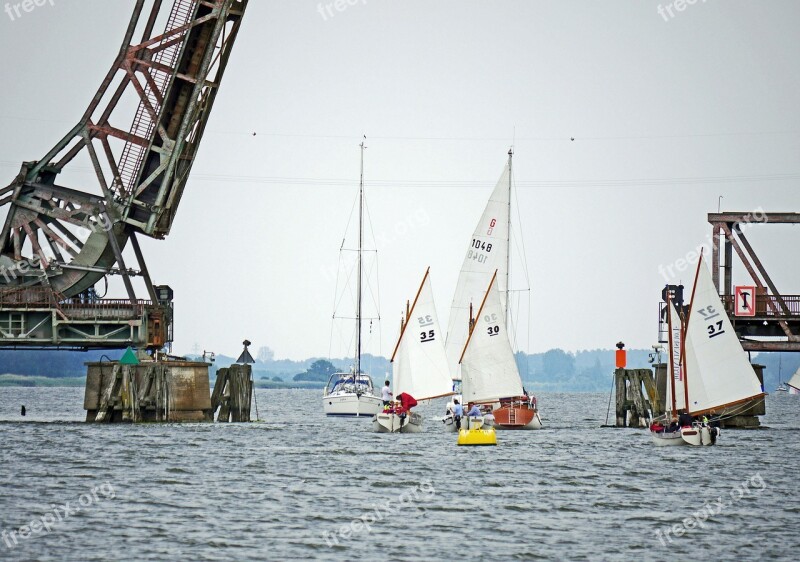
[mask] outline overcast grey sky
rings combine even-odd
[[[357,189],[360,136],[367,134],[366,175],[370,211],[378,241],[383,335],[380,352],[391,354],[401,307],[412,296],[429,264],[440,318],[445,323],[464,250],[514,142],[517,191],[532,289],[530,351],[608,347],[621,339],[636,347],[649,346],[656,338],[656,302],[665,279],[659,272],[705,240],[710,230],[705,213],[716,211],[720,194],[724,210],[798,211],[800,200],[800,4],[795,0],[702,0],[679,11],[667,0],[586,1],[364,0],[339,11],[315,0],[252,0],[170,237],[142,242],[154,281],[176,289],[175,351],[189,353],[194,346],[234,355],[245,337],[274,349],[278,357],[300,358],[328,354],[338,248]],[[0,12],[0,185],[10,183],[22,161],[41,158],[82,114],[116,54],[133,0],[55,0],[17,18]],[[800,294],[799,229],[767,225],[747,233],[781,291]],[[68,186],[79,188],[88,171],[76,169]]]

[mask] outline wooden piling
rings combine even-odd
[[[659,406],[659,397],[654,374],[650,369],[628,369],[620,368],[615,370],[616,402],[616,427],[648,427],[651,421],[664,411]]]
[[[253,390],[252,368],[250,364],[245,365],[235,364],[227,368],[218,369],[213,393],[211,399],[212,411],[218,411],[217,422],[249,422]]]

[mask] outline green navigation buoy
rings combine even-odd
[[[119,361],[121,365],[137,365],[140,363],[134,352],[130,346],[129,346],[122,357]]]

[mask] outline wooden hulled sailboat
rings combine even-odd
[[[486,288],[492,280],[498,301],[499,310],[495,314],[504,331],[510,328],[508,309],[509,298],[512,167],[513,151],[509,150],[507,164],[489,199],[482,215],[474,231],[462,265],[450,312],[446,346],[447,356],[455,386],[463,379],[463,368],[459,363],[469,334],[473,303],[482,302],[486,293]],[[541,424],[536,407],[536,398],[525,396],[520,382],[518,391],[512,394],[494,393],[504,397],[504,402],[497,402],[498,409],[495,413],[498,428],[540,428]],[[446,429],[452,431],[456,429],[452,413],[448,413],[443,421]],[[461,402],[466,406],[468,401],[465,394]],[[511,338],[506,334],[510,349]],[[492,381],[485,381],[490,386]],[[529,419],[533,413],[533,420]]]
[[[684,398],[688,415],[698,417],[712,414],[723,415],[728,410],[765,394],[723,306],[701,252],[695,277],[689,311],[684,333]],[[715,444],[714,431],[708,424],[695,422],[691,427],[681,427],[681,434],[684,441],[695,446]]]
[[[452,395],[450,373],[448,366],[430,281],[430,268],[428,268],[412,304],[407,306],[406,313],[401,325],[400,334],[391,359],[393,370],[393,393],[396,398],[405,393],[421,401]],[[423,420],[422,415],[416,412],[398,412],[391,406],[373,416],[373,430],[382,433],[417,433],[422,431]]]
[[[468,422],[478,421],[482,426],[492,426],[502,429],[541,429],[541,422],[532,400],[524,394],[521,380],[506,326],[503,320],[503,308],[496,283],[497,275],[495,271],[476,315],[470,322],[470,331],[459,361],[461,366],[463,399],[466,406],[476,404],[490,414],[474,420],[469,417]]]

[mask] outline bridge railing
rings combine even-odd
[[[756,317],[791,318],[796,318],[800,319],[800,295],[783,295],[779,297],[775,295],[756,295],[755,303],[756,309]],[[729,295],[725,295],[721,297],[727,312],[732,316],[734,311],[734,296]],[[770,301],[774,307],[769,305]]]

